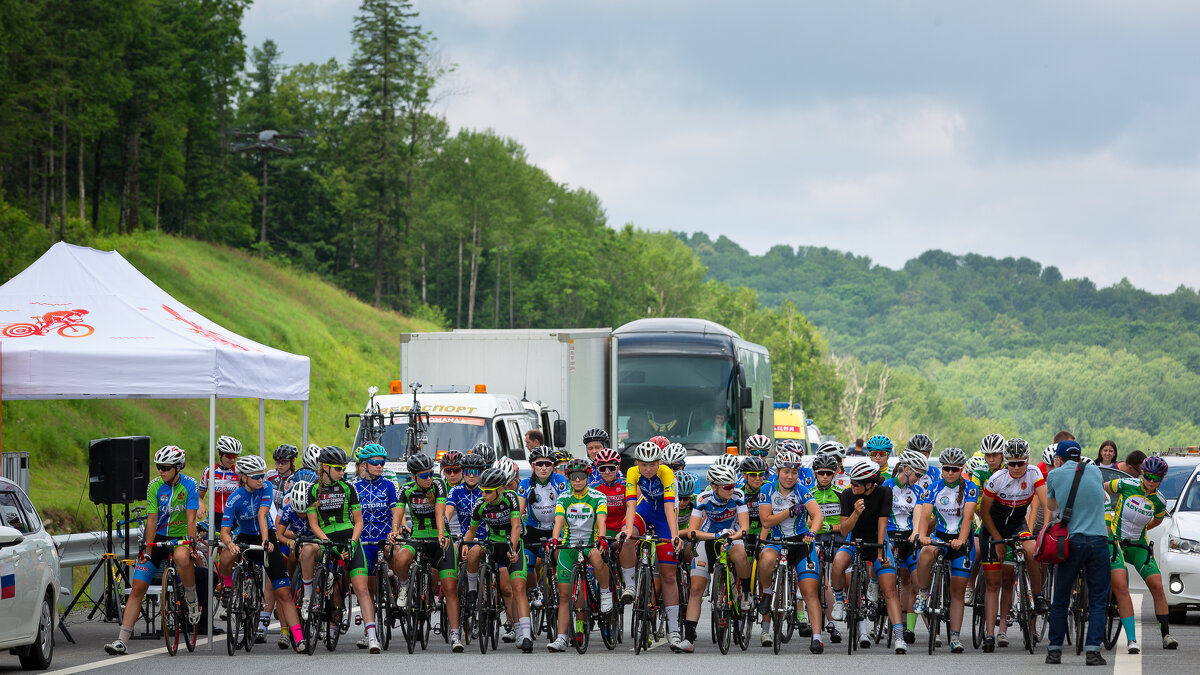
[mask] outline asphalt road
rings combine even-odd
[[[321,645],[311,658],[276,648],[277,628],[272,628],[266,644],[256,646],[252,652],[228,656],[222,636],[218,636],[212,652],[203,641],[194,654],[183,650],[174,658],[168,656],[161,640],[132,640],[130,654],[119,658],[106,655],[101,645],[115,638],[118,626],[97,621],[87,622],[83,614],[71,615],[67,624],[78,644],[71,645],[58,636],[52,669],[63,673],[82,672],[136,674],[172,672],[212,673],[232,667],[243,673],[283,672],[293,667],[318,668],[322,674],[359,673],[371,668],[413,668],[425,673],[452,666],[457,672],[479,673],[542,672],[566,668],[578,673],[628,671],[632,664],[654,673],[682,667],[698,673],[714,668],[737,668],[739,672],[769,672],[774,668],[819,668],[824,672],[911,672],[915,668],[924,673],[1018,673],[1030,670],[1059,670],[1083,666],[1083,658],[1068,647],[1061,667],[1044,666],[1044,648],[1031,655],[1020,649],[1017,642],[990,655],[971,649],[968,635],[966,653],[956,656],[943,647],[932,656],[926,655],[923,628],[917,630],[919,644],[906,655],[896,655],[877,646],[847,656],[844,645],[828,645],[825,655],[810,655],[806,638],[794,637],[777,656],[758,645],[756,628],[752,647],[744,653],[736,648],[724,657],[709,640],[706,615],[702,617],[696,654],[674,654],[662,643],[635,657],[628,641],[607,652],[596,633],[587,654],[546,652],[544,639],[535,642],[535,653],[523,655],[511,645],[501,645],[499,651],[481,655],[473,642],[463,654],[451,654],[449,647],[435,635],[428,651],[409,655],[402,641],[394,641],[389,651],[373,656],[354,647],[362,629],[354,627],[332,654]],[[1105,653],[1109,665],[1092,671],[1131,674],[1146,672],[1177,673],[1200,671],[1200,615],[1191,615],[1188,624],[1174,627],[1172,633],[1180,643],[1179,651],[1162,651],[1148,595],[1141,600],[1139,636],[1145,651],[1141,656],[1126,655],[1123,636],[1116,650]],[[20,669],[15,655],[0,659],[0,669]]]

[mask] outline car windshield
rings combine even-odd
[[[631,446],[656,435],[664,435],[673,442],[680,442],[693,451],[708,455],[725,453],[726,443],[735,440],[733,397],[733,362],[729,359],[691,356],[622,356],[618,368],[618,413],[619,437]]]
[[[1177,511],[1188,511],[1195,512],[1200,511],[1200,474],[1197,474],[1194,478],[1187,482],[1186,490],[1177,505]]]
[[[427,453],[435,456],[438,451],[452,449],[467,450],[480,443],[489,443],[488,428],[483,418],[435,415],[430,417],[430,422],[424,445]],[[408,423],[386,425],[380,443],[386,451],[389,460],[396,461],[402,458],[405,452]]]
[[[1176,464],[1169,467],[1165,478],[1159,487],[1159,492],[1162,499],[1167,500],[1174,500],[1178,499],[1190,476],[1197,465],[1193,463],[1186,464]]]

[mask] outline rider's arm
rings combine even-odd
[[[262,543],[265,549],[267,545],[270,531],[268,527],[269,506],[260,506],[258,510],[257,517],[261,535]]]
[[[995,501],[991,494],[985,491],[980,508],[980,515],[983,523],[988,533],[993,540],[998,540],[1002,539],[998,529],[995,525],[991,513],[991,508]],[[964,505],[964,522],[967,521],[966,509]]]
[[[877,533],[877,542],[884,545],[887,541],[887,524],[890,516],[882,515],[878,518]],[[879,558],[882,560],[886,560],[886,548],[882,547],[879,550]]]
[[[520,521],[520,517],[518,513],[514,512],[510,519],[510,533],[509,542],[512,550],[517,552],[519,556],[524,554],[521,553],[520,540],[521,528]]]
[[[854,495],[851,493],[852,498],[849,500],[849,508],[847,508],[847,500],[841,497],[842,516],[837,529],[842,536],[847,536],[851,533],[859,518],[859,514],[854,506],[857,500],[853,499]]]
[[[790,514],[787,510],[777,513],[773,513],[769,503],[761,503],[757,506],[762,529],[765,531],[785,520]]]
[[[932,505],[925,503],[918,503],[914,510],[914,524],[917,532],[918,540],[923,537],[927,537],[927,530],[930,519],[926,509],[932,510]]]
[[[963,507],[963,515],[957,539],[961,544],[965,544],[971,535],[971,529],[970,525],[973,519],[976,507],[976,502],[967,502]]]
[[[364,525],[361,510],[355,509],[350,512],[352,521],[354,525],[351,539],[354,541],[360,541],[362,532]]]
[[[445,525],[446,521],[445,514],[446,504],[444,496],[435,501],[434,517],[439,539],[445,538],[446,534],[446,529]]]
[[[1041,508],[1043,517],[1043,523],[1049,522],[1051,514],[1049,510],[1046,489],[1044,484],[1035,488],[1035,504],[1028,511],[1028,529],[1032,532],[1036,522],[1037,510]]]
[[[749,526],[749,516],[748,511],[743,508],[738,510],[737,517],[737,527],[734,538],[741,538],[748,532]]]
[[[307,515],[309,526],[312,531],[315,538],[322,540],[328,540],[328,537],[321,528],[319,524],[319,519],[316,511],[311,507]]]
[[[693,508],[689,521],[688,532],[698,540],[707,540],[715,538],[713,534],[704,532],[701,528],[704,518],[703,512],[699,509],[697,503]]]
[[[820,531],[823,523],[823,512],[815,499],[810,498],[805,505],[806,510],[810,518],[807,528],[810,534],[814,534]]]
[[[552,530],[551,538],[556,540],[560,538],[562,528],[565,523],[565,515],[563,515],[563,511],[561,506],[556,506],[556,512],[554,520],[554,524]]]

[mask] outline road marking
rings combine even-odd
[[[1129,654],[1118,645],[1114,645],[1114,675],[1142,675],[1142,654]],[[1143,595],[1131,592],[1130,596],[1135,612],[1135,620],[1141,613]],[[1140,623],[1135,622],[1140,630]]]

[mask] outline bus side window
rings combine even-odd
[[[501,451],[506,454],[510,451],[512,444],[509,439],[507,430],[505,428],[503,421],[497,420],[495,424],[495,428],[497,445],[497,454],[499,455]]]

